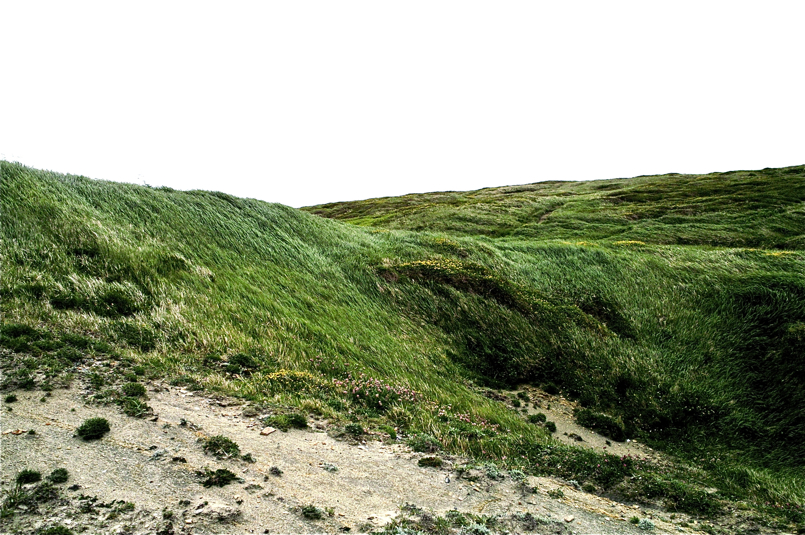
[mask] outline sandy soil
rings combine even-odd
[[[442,469],[418,467],[417,462],[422,456],[403,445],[370,441],[364,444],[352,444],[329,437],[326,422],[316,422],[311,429],[261,435],[258,419],[243,417],[243,405],[233,400],[216,399],[161,384],[148,393],[156,417],[149,419],[127,418],[113,406],[86,405],[77,388],[55,391],[41,403],[41,393],[18,392],[19,401],[2,410],[2,490],[11,489],[15,474],[25,467],[46,473],[64,466],[72,476],[62,487],[78,484],[79,489],[63,492],[69,498],[33,514],[19,510],[13,517],[0,520],[3,532],[33,532],[39,528],[59,524],[90,533],[260,533],[364,532],[380,527],[400,513],[407,503],[439,516],[452,509],[489,515],[528,512],[553,521],[535,528],[537,533],[645,533],[627,521],[632,515],[653,520],[657,533],[699,533],[692,529],[679,527],[678,522],[691,521],[682,514],[672,521],[663,513],[622,504],[577,489],[557,479],[529,477],[528,484],[539,492],[526,494],[509,478],[499,482],[483,478],[475,482],[461,478],[454,468],[464,460],[448,456]],[[657,455],[634,443],[606,445],[603,438],[572,423],[565,412],[571,410],[570,405],[552,400],[550,412],[545,401],[539,409],[558,424],[557,438],[619,454]],[[242,453],[251,453],[256,462],[211,457],[203,452],[203,438],[223,434],[239,444]],[[101,440],[85,442],[72,434],[85,419],[98,416],[108,419],[113,430]],[[229,468],[242,480],[224,487],[204,488],[195,472],[203,468]],[[135,503],[135,510],[113,514],[114,506],[81,513],[79,496],[97,496],[99,503],[120,500]],[[319,520],[306,520],[300,507],[310,504],[333,511]],[[565,496],[554,500],[546,492],[560,488]],[[582,436],[582,443],[564,436],[565,432]],[[283,471],[280,477],[269,474],[272,466]],[[333,472],[324,469],[326,463],[339,468]],[[163,518],[164,509],[173,512],[172,518]]]

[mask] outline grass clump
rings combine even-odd
[[[307,519],[312,520],[317,520],[322,518],[324,514],[323,510],[314,505],[310,504],[302,506],[301,511],[302,516]]]
[[[240,449],[238,444],[226,437],[221,435],[217,435],[207,439],[204,444],[204,451],[218,457],[238,457],[240,454]]]
[[[355,436],[359,436],[363,435],[365,431],[363,427],[357,423],[351,423],[346,425],[344,429],[346,433]]]
[[[538,424],[542,424],[546,422],[547,420],[547,416],[543,413],[539,412],[539,413],[532,414],[528,416],[528,421],[531,423]]]
[[[69,472],[64,468],[57,468],[50,473],[47,477],[48,480],[55,484],[63,483],[69,480]]]
[[[81,426],[76,429],[76,434],[83,439],[87,441],[92,440],[96,440],[101,438],[111,430],[108,422],[105,418],[96,417],[98,418],[91,418],[84,421]]]
[[[4,402],[8,403],[12,403],[17,401],[18,399],[16,395],[14,394],[9,394],[4,397]]]
[[[139,418],[145,416],[151,412],[151,407],[146,402],[139,398],[135,397],[124,397],[117,400],[117,402],[126,415]]]
[[[198,473],[198,474],[202,480],[201,483],[204,487],[210,487],[214,486],[221,487],[226,486],[239,478],[234,473],[226,469],[217,469],[213,471],[206,468],[204,470]]]
[[[397,431],[392,426],[388,425],[381,425],[377,428],[381,431],[389,435],[390,440],[396,440],[397,438]]]
[[[303,415],[299,413],[292,413],[288,414],[278,414],[267,417],[262,420],[263,425],[274,427],[286,433],[290,428],[302,429],[307,428],[307,418]]]
[[[555,422],[551,421],[546,421],[544,424],[545,429],[546,429],[551,433],[555,433],[557,429]]]
[[[410,436],[406,441],[407,445],[415,452],[433,453],[439,451],[441,448],[441,443],[431,435],[426,433],[418,433]]]
[[[121,387],[121,390],[125,396],[130,397],[142,397],[146,395],[146,389],[144,385],[140,383],[136,382],[133,382],[125,384]]]
[[[441,458],[434,456],[424,457],[420,458],[418,462],[418,466],[423,467],[441,468],[443,462]]]
[[[72,531],[66,527],[61,525],[56,525],[58,526],[53,526],[42,530],[37,532],[37,535],[73,535],[73,531]]]
[[[34,470],[28,469],[24,469],[16,475],[15,480],[17,484],[28,484],[37,482],[41,481],[42,477],[40,472]]]

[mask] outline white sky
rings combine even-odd
[[[99,178],[186,189],[211,189],[295,206],[435,190],[457,190],[558,179],[579,180],[671,172],[691,173],[805,164],[805,1],[670,1],[384,1],[299,0],[246,2],[109,2],[0,0],[0,158],[36,167]]]

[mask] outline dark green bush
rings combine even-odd
[[[304,415],[297,413],[292,413],[290,414],[282,414],[270,416],[263,419],[262,422],[264,425],[274,427],[286,433],[291,427],[302,429],[307,427],[307,420]]]
[[[46,477],[53,483],[64,483],[69,479],[69,475],[68,471],[64,468],[59,468],[52,471],[51,474]]]
[[[202,479],[202,485],[205,487],[217,486],[222,487],[238,479],[237,476],[232,472],[226,469],[218,469],[214,471],[205,468],[203,472],[198,472]]]
[[[392,440],[396,440],[397,438],[397,434],[396,430],[392,427],[388,425],[382,425],[378,427],[378,429],[388,434],[389,436]]]
[[[528,419],[530,423],[538,424],[546,422],[547,418],[545,414],[543,413],[537,413],[535,414],[529,415]]]
[[[321,519],[323,515],[323,511],[319,508],[313,505],[306,505],[302,507],[301,512],[304,517],[308,519]]]
[[[10,395],[5,396],[4,401],[7,403],[12,403],[17,401],[18,400],[17,396],[13,394],[8,394]]]
[[[17,484],[23,484],[34,483],[42,480],[41,472],[37,471],[28,469],[24,469],[18,473],[15,479]]]
[[[85,421],[80,427],[76,429],[76,434],[85,440],[90,440],[99,439],[111,430],[108,421],[103,418],[92,418]]]
[[[125,396],[130,397],[140,397],[145,396],[146,392],[146,388],[143,384],[139,383],[132,382],[123,385],[121,389]]]
[[[54,526],[43,530],[38,532],[37,535],[73,535],[73,532],[67,528],[61,525],[57,525],[59,526]]]
[[[61,358],[74,363],[79,362],[83,360],[84,356],[82,352],[72,347],[66,346],[60,349],[55,353],[56,357]]]
[[[549,432],[554,433],[555,433],[557,428],[555,423],[552,421],[546,421],[544,425],[544,426]]]

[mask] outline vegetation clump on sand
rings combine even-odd
[[[110,426],[107,420],[103,418],[97,417],[88,419],[79,426],[76,430],[76,435],[87,441],[100,439],[107,433],[110,431]]]
[[[143,380],[161,376],[177,387],[236,396],[259,408],[264,424],[284,430],[320,418],[406,441],[420,451],[463,454],[535,475],[552,475],[583,482],[608,495],[662,502],[667,509],[712,514],[739,500],[781,523],[805,524],[805,363],[805,166],[700,175],[675,174],[579,183],[551,182],[465,192],[446,192],[323,205],[300,210],[214,192],[174,190],[108,182],[38,170],[3,161],[0,185],[0,348],[4,399],[10,404],[15,392],[61,388],[78,381],[89,389],[92,403],[117,403],[131,416],[148,415]],[[580,405],[579,422],[614,439],[631,437],[668,453],[675,462],[668,466],[562,445],[551,439],[549,421],[529,421],[511,407],[531,401],[522,397],[493,399],[488,392],[526,384]]]

